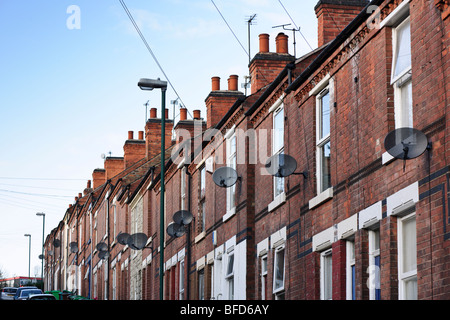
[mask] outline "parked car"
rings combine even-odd
[[[3,288],[0,296],[0,300],[13,300],[14,298],[15,292],[16,294],[17,288],[15,287],[7,287]]]
[[[28,300],[56,300],[55,296],[52,294],[30,294],[27,299]]]
[[[24,300],[28,298],[28,295],[33,294],[42,293],[42,290],[41,290],[36,287],[32,286],[29,286],[25,287],[20,287],[18,288],[14,297],[14,300]]]

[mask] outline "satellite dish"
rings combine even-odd
[[[99,251],[107,251],[108,249],[108,247],[106,243],[102,242],[101,242],[96,245],[96,249]]]
[[[172,222],[168,225],[166,232],[172,237],[180,237],[184,235],[185,233],[185,229],[184,225],[179,224]]]
[[[61,243],[59,239],[54,239],[53,244],[54,247],[60,247]]]
[[[144,248],[146,244],[147,240],[147,235],[143,233],[137,233],[130,235],[128,238],[127,243],[129,246],[131,248],[135,250],[140,250]]]
[[[120,233],[116,238],[119,243],[123,245],[126,245],[129,237],[130,237],[130,234],[126,233]]]
[[[78,252],[78,246],[77,242],[72,242],[69,244],[70,250],[73,254],[74,253]]]
[[[293,174],[302,174],[306,178],[308,173],[304,172],[297,173],[293,172],[297,169],[297,163],[295,159],[291,156],[286,154],[278,154],[269,158],[266,163],[265,166],[270,175],[277,177],[285,177],[289,176]]]
[[[53,256],[53,250],[49,250],[48,253],[48,255]]]
[[[389,154],[395,158],[400,159],[406,160],[415,158],[421,156],[428,146],[428,141],[426,135],[422,132],[414,128],[404,127],[389,132],[385,138],[384,145],[386,150]]]
[[[44,259],[44,255],[40,254],[39,257],[40,260],[43,260]]]
[[[177,211],[173,216],[173,219],[176,224],[183,225],[188,225],[192,222],[193,218],[193,217],[192,213],[186,210],[179,210],[181,211]]]
[[[108,251],[99,251],[98,255],[100,259],[107,259],[110,255]]]
[[[214,172],[212,177],[215,184],[220,187],[224,187],[227,188],[233,186],[236,182],[238,178],[238,176],[236,170],[230,167],[221,167],[217,169]]]

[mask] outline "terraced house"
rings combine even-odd
[[[318,48],[299,58],[288,53],[288,36],[281,33],[271,40],[268,34],[259,35],[259,51],[248,64],[252,90],[248,95],[237,90],[238,76],[229,75],[227,88],[222,90],[219,76],[211,77],[211,91],[205,94],[206,117],[195,110],[193,119],[186,119],[186,109],[180,109],[180,121],[175,124],[167,119],[164,176],[165,185],[161,185],[161,117],[152,109],[143,134],[134,140],[132,131],[124,144],[124,158],[105,158],[105,168],[94,170],[92,180],[69,207],[63,220],[47,237],[45,251],[45,281],[48,289],[67,289],[92,298],[131,300],[274,299],[341,300],[449,299],[450,172],[448,162],[448,95],[450,11],[448,0],[319,0],[315,8],[318,24]],[[161,204],[161,190],[166,191]]]

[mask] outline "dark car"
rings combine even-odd
[[[6,287],[4,288],[3,288],[0,296],[0,300],[13,300],[17,289],[16,287]]]
[[[38,293],[42,293],[42,291],[36,287],[34,286],[27,286],[25,287],[21,287],[17,288],[17,290],[14,297],[14,300],[24,300],[22,293],[23,291],[28,290],[39,290],[39,292],[34,292],[34,294]],[[25,300],[28,296],[28,294],[25,298]],[[30,294],[30,292],[27,293]],[[23,298],[20,298],[21,297]]]
[[[56,300],[55,296],[52,294],[32,294],[28,296],[27,300]]]

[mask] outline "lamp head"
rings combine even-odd
[[[164,89],[164,91],[167,87],[167,82],[165,81],[160,80],[159,78],[155,80],[153,79],[151,79],[141,78],[138,83],[138,87],[139,86],[141,90],[152,90],[156,88]]]

